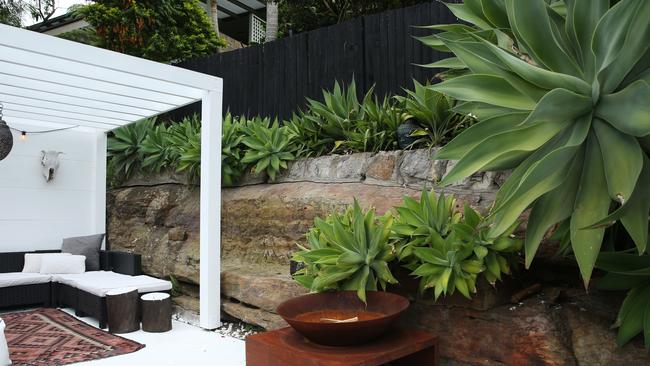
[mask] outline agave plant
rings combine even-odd
[[[158,124],[150,130],[148,134],[142,142],[140,149],[143,155],[142,167],[157,173],[169,168],[175,163],[176,158],[174,149],[168,137],[168,128],[163,124]]]
[[[473,123],[474,119],[467,115],[458,113],[451,110],[455,103],[451,97],[435,91],[428,87],[430,85],[423,85],[413,78],[414,90],[404,89],[407,95],[405,96],[395,96],[394,98],[404,105],[406,115],[402,118],[407,119],[414,118],[421,127],[410,134],[411,136],[420,137],[412,145],[418,145],[425,143],[430,147],[439,146],[446,142]]]
[[[295,147],[291,145],[292,140],[292,136],[286,126],[280,127],[277,121],[273,122],[269,127],[268,121],[257,120],[259,121],[251,121],[242,129],[245,134],[241,142],[249,148],[241,162],[245,164],[255,164],[253,169],[257,172],[266,172],[272,182],[274,182],[281,169],[287,169],[287,162],[291,161],[295,159],[294,151]]]
[[[233,118],[229,112],[223,119],[222,130],[222,152],[221,156],[222,164],[222,184],[226,186],[233,186],[243,174],[245,166],[242,162],[243,153],[242,144],[243,137],[242,132],[243,121],[245,121],[245,117]]]
[[[455,211],[456,199],[452,196],[445,197],[444,192],[438,197],[434,191],[423,190],[419,202],[409,197],[405,197],[402,205],[395,208],[397,215],[394,220],[392,228],[392,237],[396,242],[396,253],[400,261],[407,261],[413,254],[414,248],[421,247],[442,239],[450,234],[452,226],[460,221],[462,213]]]
[[[607,290],[629,290],[627,295],[620,309],[614,326],[619,328],[617,342],[621,346],[640,333],[644,334],[646,348],[650,348],[650,255],[637,256],[633,254],[618,252],[602,252],[598,258],[597,267],[609,273],[598,281],[598,287]]]
[[[312,291],[317,292],[329,290],[354,290],[362,301],[366,302],[366,291],[376,291],[380,288],[385,290],[387,284],[394,284],[398,282],[390,272],[388,264],[394,259],[393,247],[389,241],[391,221],[390,214],[378,219],[373,208],[364,212],[355,198],[354,204],[343,213],[333,213],[325,219],[315,218],[314,226],[307,234],[308,247],[300,247],[301,251],[294,254],[293,260],[305,264],[305,267],[294,274],[294,279]]]
[[[496,238],[491,238],[487,235],[489,228],[486,219],[466,204],[462,214],[456,210],[456,198],[442,194],[438,198],[433,190],[429,192],[423,191],[419,202],[413,199],[406,197],[402,206],[394,208],[398,214],[394,221],[392,229],[398,257],[412,271],[412,275],[420,277],[420,291],[423,292],[430,288],[434,288],[434,295],[437,300],[441,294],[450,295],[457,290],[465,297],[470,298],[472,293],[476,292],[476,282],[479,275],[484,275],[486,280],[493,285],[502,278],[502,274],[511,274],[511,267],[517,264],[518,253],[521,248],[521,241],[512,235],[518,223],[514,224],[504,233]]]
[[[134,172],[140,168],[143,160],[143,153],[141,149],[141,145],[154,126],[155,119],[147,119],[142,121],[119,128],[113,131],[113,136],[109,137],[107,146],[108,154],[113,173],[122,179],[128,179]]]
[[[509,230],[524,210],[532,207],[527,228],[525,246],[526,266],[530,265],[544,235],[556,225],[568,221],[568,236],[586,287],[600,250],[606,226],[619,219],[636,244],[638,253],[645,252],[648,239],[648,214],[650,210],[650,163],[648,159],[650,128],[650,0],[623,0],[611,3],[607,0],[568,0],[564,2],[539,0],[467,0],[462,4],[447,4],[453,13],[471,25],[460,24],[431,26],[440,33],[421,39],[428,45],[455,53],[455,58],[444,60],[441,64],[464,70],[464,74],[430,87],[464,102],[455,109],[477,115],[480,122],[467,129],[443,148],[436,158],[460,160],[442,181],[444,186],[480,170],[515,169],[498,193],[492,214],[494,221],[488,236],[495,237]]]

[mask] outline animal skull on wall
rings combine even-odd
[[[47,151],[41,150],[41,157],[42,173],[46,181],[49,182],[54,179],[56,173],[59,167],[60,161],[60,156],[65,153],[54,151]]]

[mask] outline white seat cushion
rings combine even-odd
[[[47,283],[51,281],[52,276],[47,274],[30,273],[20,272],[12,272],[8,273],[0,273],[0,288],[3,288],[15,286],[37,284]]]
[[[162,291],[169,291],[172,287],[171,282],[144,275],[136,276],[132,276],[120,274],[110,271],[92,271],[81,274],[69,274],[53,275],[53,281],[65,284],[100,297],[105,297],[107,292],[111,290],[126,287],[136,287],[139,293]]]

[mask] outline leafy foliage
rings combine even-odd
[[[265,172],[273,183],[280,170],[287,168],[287,162],[295,159],[294,148],[291,144],[292,138],[286,126],[280,127],[277,121],[269,125],[269,120],[262,120],[258,118],[249,122],[243,129],[245,136],[241,142],[249,148],[241,162],[245,164],[255,164],[253,169],[256,173]]]
[[[526,235],[526,265],[530,265],[544,234],[556,224],[569,220],[569,238],[586,287],[599,253],[606,225],[620,219],[642,254],[647,248],[650,196],[644,192],[650,184],[650,168],[644,136],[650,135],[650,110],[646,101],[650,98],[648,78],[650,35],[650,2],[638,0],[623,0],[610,5],[608,1],[567,0],[565,17],[558,4],[540,0],[526,1],[501,0],[497,1],[467,1],[463,4],[447,4],[455,14],[474,26],[456,25],[431,26],[441,32],[422,40],[431,46],[452,51],[467,70],[465,74],[430,87],[466,102],[462,107],[473,111],[482,121],[462,133],[439,152],[438,159],[461,159],[441,183],[448,184],[480,170],[516,169],[499,191],[493,212],[496,224],[491,228],[490,236],[500,235],[508,229],[524,210],[532,207]]]
[[[334,24],[357,17],[396,8],[404,7],[424,2],[427,0],[312,0],[280,0],[279,5],[280,32],[283,34],[288,34],[290,30],[294,32],[303,32]]]
[[[606,290],[628,290],[628,294],[620,308],[615,325],[618,329],[617,343],[622,346],[638,334],[643,333],[646,348],[650,348],[650,255],[639,256],[631,253],[615,252],[603,252],[599,256],[596,266],[608,272],[598,283],[599,287]]]
[[[231,186],[236,183],[239,177],[243,175],[245,169],[245,165],[242,161],[243,153],[242,139],[243,141],[242,122],[243,118],[233,118],[229,112],[224,118],[222,128],[222,185]]]
[[[309,153],[313,150],[319,154],[326,153],[376,152],[383,150],[392,150],[397,148],[397,128],[402,121],[402,112],[389,98],[384,98],[380,101],[374,94],[374,87],[367,91],[363,99],[359,100],[355,83],[353,79],[347,87],[335,82],[332,92],[323,90],[323,102],[309,99],[306,111],[299,116],[295,115],[289,125],[294,134],[305,138],[300,150]]]
[[[414,118],[421,127],[410,135],[420,137],[413,145],[425,144],[430,147],[442,145],[472,124],[474,119],[470,116],[457,113],[452,110],[454,106],[455,102],[452,98],[429,88],[429,85],[422,85],[417,80],[413,80],[414,86],[413,90],[405,89],[406,96],[395,96],[395,98],[403,104],[406,115],[404,119]]]
[[[108,139],[108,147],[107,145],[108,154],[114,175],[120,179],[128,179],[133,173],[141,168],[144,157],[140,147],[155,123],[155,119],[148,119],[143,121],[125,126],[115,130],[112,137]]]
[[[366,290],[375,291],[380,288],[385,290],[387,284],[398,283],[389,270],[388,263],[394,258],[393,247],[389,242],[391,219],[389,215],[378,219],[373,208],[364,212],[356,200],[344,213],[333,213],[324,220],[316,218],[314,222],[315,227],[307,233],[308,247],[304,247],[294,255],[293,259],[306,265],[294,275],[295,280],[314,291],[321,291],[334,289],[349,290],[356,290],[359,298],[366,302]]]
[[[22,15],[25,10],[24,2],[20,0],[0,0],[0,23],[18,27],[22,26]]]
[[[479,275],[483,274],[488,282],[494,285],[497,280],[501,280],[502,274],[511,274],[511,268],[517,264],[517,255],[522,246],[522,241],[511,236],[517,225],[513,225],[506,233],[494,239],[487,235],[489,228],[485,219],[477,212],[466,204],[463,214],[455,210],[456,202],[453,196],[445,197],[443,193],[437,198],[434,192],[423,191],[419,202],[406,196],[403,205],[395,208],[398,214],[392,227],[393,238],[396,242],[398,258],[411,270],[414,276],[421,277],[420,286],[421,293],[433,287],[436,300],[442,294],[453,294],[456,290],[469,299],[472,293],[476,292],[476,282]]]
[[[100,46],[115,51],[162,62],[185,60],[212,54],[220,47],[225,46],[225,41],[217,37],[209,18],[197,0],[126,0],[99,0],[90,4],[76,7],[74,12],[83,16],[95,29],[100,40]]]

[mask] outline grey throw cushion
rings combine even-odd
[[[96,234],[98,235],[83,236],[81,237],[63,238],[62,251],[64,253],[69,253],[75,255],[82,255],[86,256],[86,271],[96,271],[100,269],[100,258],[99,253],[105,234]]]

